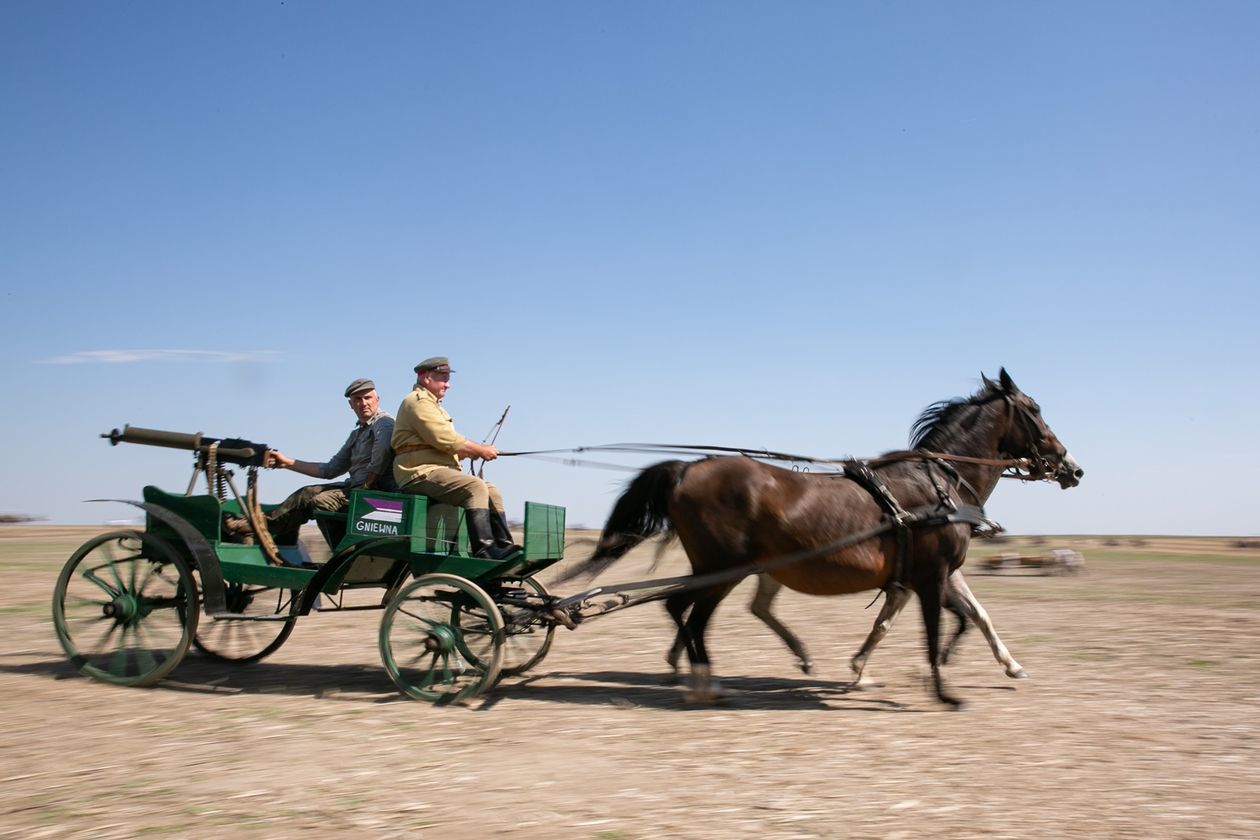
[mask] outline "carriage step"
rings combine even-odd
[[[222,620],[251,621],[286,621],[291,620],[296,617],[289,614],[276,614],[252,615],[233,613],[214,613],[209,616],[216,621]]]

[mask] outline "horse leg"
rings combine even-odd
[[[909,600],[912,591],[902,587],[894,586],[885,591],[885,602],[869,634],[858,652],[853,657],[850,663],[854,676],[854,686],[869,686],[873,683],[869,679],[863,680],[863,672],[869,656],[890,630],[894,620]]]
[[[688,653],[691,665],[690,687],[685,694],[685,700],[690,703],[711,705],[717,702],[721,693],[719,684],[712,677],[705,639],[707,625],[718,605],[732,589],[732,584],[717,591],[709,590],[696,595],[684,626]]]
[[[951,584],[947,582],[947,586],[944,607],[956,616],[957,622],[957,628],[949,640],[943,647],[941,653],[941,664],[946,666],[956,646],[969,628],[969,622],[965,607],[960,598],[952,588]]]
[[[948,582],[951,597],[970,617],[979,627],[987,640],[996,659],[1004,667],[1006,675],[1014,679],[1026,679],[1029,675],[1025,670],[1012,656],[999,637],[988,614],[970,590],[960,570],[955,570],[951,575]]]
[[[916,594],[918,595],[925,627],[928,659],[931,671],[933,685],[937,698],[942,702],[956,709],[962,708],[962,701],[945,691],[940,671],[940,624],[942,607],[945,600],[948,573],[946,569],[942,568],[923,574],[916,583]]]
[[[757,576],[757,589],[749,608],[751,612],[777,634],[798,658],[800,669],[808,675],[812,670],[812,661],[802,641],[772,613],[771,604],[784,585],[767,575],[762,574]]]
[[[684,632],[681,625],[678,625],[676,633],[673,642],[666,656],[666,661],[670,668],[672,673],[676,674],[679,670],[678,664],[685,646],[685,641]]]
[[[673,643],[666,656],[666,661],[675,675],[679,671],[678,662],[686,644],[687,637],[685,627],[685,618],[688,608],[694,603],[694,595],[689,592],[682,592],[668,597],[665,601],[666,608],[677,628]]]

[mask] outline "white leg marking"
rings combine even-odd
[[[969,588],[960,570],[955,570],[948,580],[948,585],[958,597],[958,601],[968,615],[979,627],[987,640],[996,659],[1004,668],[1008,677],[1019,679],[1029,676],[1013,657],[999,637],[989,616]]]
[[[864,669],[869,656],[890,630],[895,619],[909,600],[911,593],[908,589],[893,587],[885,593],[885,602],[868,636],[858,652],[851,660],[851,668],[854,674],[854,685],[870,685],[870,679],[863,676]]]

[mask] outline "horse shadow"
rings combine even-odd
[[[615,706],[676,711],[705,712],[715,707],[689,703],[676,675],[650,672],[611,671],[581,672],[549,671],[501,681],[482,703],[488,708],[502,701],[523,699],[571,705]],[[724,676],[720,679],[722,693],[715,706],[725,711],[781,710],[835,710],[838,700],[846,710],[898,712],[912,709],[894,701],[872,697],[851,683],[799,678]]]
[[[247,666],[237,666],[190,654],[171,675],[146,690],[205,695],[267,695],[361,703],[417,702],[403,696],[378,664],[253,663]],[[483,695],[468,703],[470,709],[488,711],[505,701],[526,700],[573,706],[612,706],[685,712],[708,711],[715,707],[689,703],[674,674],[607,670],[603,671],[543,671],[503,679]],[[732,712],[766,710],[789,711],[831,710],[896,713],[926,710],[878,697],[847,682],[806,678],[724,675],[720,681],[723,691],[716,708]],[[0,673],[41,677],[53,680],[85,679],[63,658],[15,664],[0,664]]]

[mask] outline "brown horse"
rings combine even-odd
[[[668,596],[665,605],[683,633],[691,668],[691,700],[710,703],[716,696],[705,640],[706,628],[716,607],[739,582],[738,574],[723,578],[718,572],[747,568],[762,571],[781,584],[806,594],[837,595],[876,589],[917,593],[926,629],[927,652],[935,693],[942,702],[957,707],[961,703],[945,691],[940,674],[940,616],[950,575],[962,565],[976,519],[955,514],[982,507],[1006,469],[1016,468],[1022,478],[1055,480],[1065,489],[1078,484],[1083,472],[1043,420],[1036,402],[1020,391],[1003,368],[996,382],[982,376],[983,388],[973,396],[931,405],[913,425],[910,451],[892,453],[870,462],[871,474],[859,481],[860,465],[852,464],[852,477],[790,471],[745,457],[716,457],[694,462],[666,461],[644,469],[618,499],[592,556],[566,576],[596,574],[647,538],[672,530],[680,540],[696,575],[704,575],[704,586]]]

